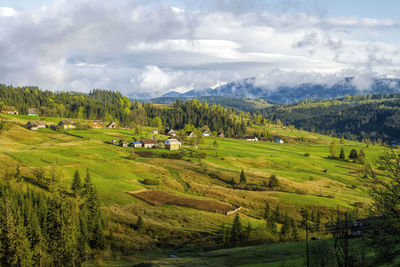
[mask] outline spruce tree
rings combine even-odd
[[[349,155],[349,159],[354,161],[355,162],[357,160],[358,156],[357,150],[353,149],[352,149]]]
[[[284,218],[283,224],[280,231],[280,237],[281,241],[287,240],[288,238],[288,236],[291,230],[291,222],[289,217],[286,211]]]
[[[235,245],[242,241],[243,237],[243,231],[241,222],[238,214],[236,214],[231,230],[230,235],[230,243],[233,245]]]
[[[81,183],[81,179],[78,170],[76,170],[74,174],[73,183],[72,181],[71,189],[76,197],[77,196],[81,193],[80,192],[82,187]]]
[[[341,149],[339,158],[342,160],[345,160],[346,156],[345,155],[344,149],[342,147]]]
[[[275,221],[274,215],[270,206],[268,202],[266,202],[266,206],[264,212],[264,218],[266,222],[266,226],[267,230],[273,234],[275,234],[277,230],[277,227]]]
[[[242,169],[240,176],[240,183],[243,185],[247,184],[247,180],[244,170]]]

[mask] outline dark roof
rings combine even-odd
[[[253,136],[245,136],[244,139],[255,139],[255,137]]]
[[[143,139],[140,141],[144,144],[157,144],[157,140],[151,139]]]

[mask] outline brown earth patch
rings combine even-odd
[[[144,201],[149,204],[154,206],[165,205],[173,205],[187,207],[205,211],[218,213],[225,214],[238,208],[230,204],[220,202],[213,200],[201,200],[182,197],[159,191],[145,191],[143,192],[128,192],[128,194],[132,195]]]

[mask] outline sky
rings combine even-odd
[[[38,86],[43,89],[87,92],[95,88],[116,90],[133,97],[156,97],[170,91],[184,92],[193,89],[213,88],[228,82],[255,76],[257,85],[273,90],[282,85],[294,86],[304,82],[332,84],[348,76],[354,77],[353,83],[360,89],[367,90],[373,79],[379,77],[400,78],[400,17],[397,13],[400,8],[400,1],[394,0],[346,0],[201,0],[158,0],[113,0],[0,0],[0,82],[17,86]]]

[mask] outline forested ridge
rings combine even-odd
[[[37,108],[41,116],[47,116],[86,119],[93,119],[103,120],[108,122],[113,120],[119,122],[121,126],[125,126],[133,128],[142,125],[179,129],[184,129],[185,125],[191,125],[197,128],[206,126],[212,131],[223,131],[228,137],[237,136],[243,136],[246,132],[246,126],[244,122],[239,120],[234,109],[228,109],[216,104],[209,106],[206,102],[202,103],[197,100],[192,100],[184,102],[178,100],[170,107],[162,106],[158,106],[148,103],[140,103],[136,101],[132,101],[118,92],[94,89],[88,94],[69,92],[54,92],[41,90],[35,87],[17,87],[0,85],[0,108],[5,109],[11,106],[21,113],[26,113],[29,108]]]
[[[265,117],[271,120],[279,120],[283,123],[293,125],[297,128],[301,128],[308,131],[318,132],[324,134],[336,136],[343,136],[348,139],[363,141],[389,142],[398,140],[400,132],[400,125],[399,121],[400,115],[400,102],[399,95],[371,95],[369,96],[363,96],[347,97],[339,99],[319,101],[302,101],[296,104],[281,106],[276,106],[266,109],[261,112]]]

